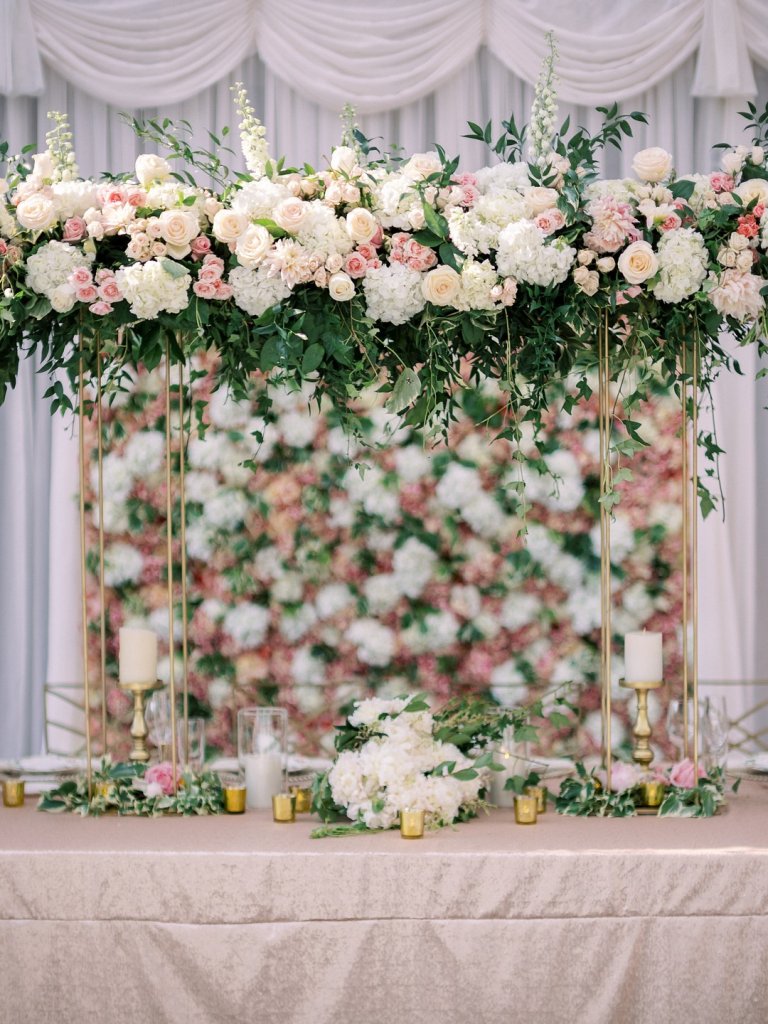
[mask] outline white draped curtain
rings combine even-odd
[[[32,140],[42,149],[49,109],[68,112],[82,174],[128,170],[145,146],[119,118],[119,112],[189,120],[199,144],[228,124],[237,150],[236,120],[229,86],[244,81],[275,155],[320,165],[340,135],[339,112],[346,102],[354,104],[364,133],[413,153],[439,142],[469,170],[490,159],[480,144],[461,138],[467,121],[527,120],[547,31],[554,28],[559,52],[560,114],[595,130],[601,119],[592,107],[619,101],[623,110],[644,110],[650,118],[622,153],[606,152],[602,172],[610,177],[628,172],[633,150],[656,144],[673,151],[677,169],[707,171],[717,163],[712,143],[743,140],[739,111],[748,97],[763,105],[768,97],[768,20],[765,0],[581,0],[387,0],[165,0],[2,0],[0,7],[0,134],[17,150]],[[19,753],[33,748],[41,738],[40,697],[43,681],[70,681],[77,670],[77,546],[72,449],[60,420],[50,422],[31,366],[24,366],[17,393],[0,410],[0,564],[26,567],[0,576],[3,640],[0,650],[0,752]],[[767,559],[757,517],[768,487],[768,446],[758,442],[765,429],[751,355],[743,361],[746,376],[725,381],[717,393],[730,517],[725,525],[709,520],[702,531],[702,664],[704,676],[716,678],[768,676],[768,644],[754,617]],[[58,586],[69,581],[69,598],[39,583],[49,573]],[[238,152],[224,161],[242,168]]]

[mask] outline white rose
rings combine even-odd
[[[600,272],[607,273],[613,270],[616,265],[615,258],[608,256],[597,259],[596,266]]]
[[[335,172],[344,174],[353,178],[355,169],[359,172],[360,168],[357,165],[357,154],[351,147],[341,146],[334,149],[331,159],[331,167]]]
[[[142,154],[136,159],[135,168],[135,172],[137,179],[142,185],[146,187],[155,182],[163,181],[169,178],[171,174],[171,168],[168,162],[163,158],[155,154]]]
[[[721,159],[721,167],[724,172],[732,176],[737,175],[742,169],[744,161],[743,157],[736,151],[729,151],[724,153]]]
[[[741,199],[745,206],[756,200],[761,204],[768,204],[768,181],[761,178],[754,178],[744,181],[736,187],[734,191]]]
[[[49,151],[33,155],[33,175],[38,178],[51,180],[54,175],[54,166],[52,157]]]
[[[338,253],[329,254],[325,265],[327,270],[330,274],[334,274],[343,268],[343,259]]]
[[[442,166],[438,155],[434,150],[426,153],[414,154],[405,165],[402,172],[408,177],[412,179],[424,179],[433,174],[440,171]]]
[[[337,301],[348,301],[352,299],[355,293],[355,288],[352,280],[345,272],[338,272],[330,276],[328,283],[328,290],[331,297]]]
[[[190,252],[190,241],[199,234],[199,220],[195,213],[186,209],[174,209],[164,211],[159,215],[158,222],[161,236],[167,244],[167,251],[174,259],[181,259]]]
[[[376,219],[367,209],[360,207],[348,212],[346,219],[346,229],[349,236],[355,243],[367,243],[376,233],[378,226]]]
[[[297,232],[305,219],[309,208],[308,204],[295,196],[281,201],[274,209],[273,218],[282,229],[293,234]]]
[[[644,241],[637,241],[630,244],[619,257],[618,268],[629,284],[640,284],[652,277],[657,273],[659,265],[657,256],[650,244]]]
[[[211,222],[216,214],[223,208],[223,204],[215,197],[212,196],[205,199],[203,207],[206,216]]]
[[[418,207],[409,211],[407,217],[408,217],[408,221],[412,229],[417,230],[421,230],[425,225],[425,215],[423,209]]]
[[[597,271],[591,271],[585,266],[578,266],[573,273],[573,278],[575,283],[580,290],[588,296],[592,296],[597,292],[599,285],[599,275]]]
[[[444,264],[427,273],[422,280],[422,293],[427,301],[440,306],[449,305],[455,301],[459,294],[461,287],[461,276],[452,268]]]
[[[669,152],[659,147],[650,147],[639,152],[635,155],[632,165],[632,169],[640,180],[651,182],[655,182],[665,179],[670,174],[673,164],[673,157]]]
[[[227,209],[223,209],[215,214],[212,224],[212,231],[217,240],[226,244],[234,243],[247,228],[249,222],[246,215]]]
[[[68,312],[74,306],[76,298],[76,294],[75,290],[70,284],[64,283],[55,288],[50,294],[49,298],[53,309],[57,312],[62,313]]]
[[[3,195],[7,193],[9,189],[8,181],[4,178],[0,178],[0,195]]]
[[[764,162],[765,154],[763,147],[759,146],[753,146],[750,152],[750,162],[755,165],[760,165]]]
[[[53,226],[58,221],[54,202],[38,192],[21,201],[16,210],[16,216],[19,223],[23,228],[34,231],[43,231]]]
[[[558,194],[556,190],[544,187],[531,187],[525,190],[525,197],[532,217],[546,210],[556,206],[558,198]]]
[[[262,261],[268,252],[272,244],[272,237],[265,227],[261,225],[250,225],[237,240],[235,251],[240,264],[250,269],[255,269]]]

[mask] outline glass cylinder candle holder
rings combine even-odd
[[[181,716],[177,721],[177,749],[180,762],[183,767],[195,773],[202,772],[205,760],[205,719],[201,717],[189,717],[186,723]]]
[[[286,789],[285,778],[287,712],[284,708],[252,707],[238,710],[238,757],[240,768],[244,775],[247,790],[246,803],[249,808],[258,809],[270,808],[274,794],[284,793]]]
[[[425,812],[422,810],[417,810],[406,808],[400,813],[400,830],[402,838],[411,839],[415,839],[422,838],[424,834]]]
[[[3,792],[3,805],[7,807],[14,807],[23,806],[25,797],[25,784],[23,779],[5,779],[2,784]]]
[[[517,824],[535,824],[537,820],[537,800],[536,796],[526,795],[519,795],[515,797],[514,808],[515,820]]]
[[[272,796],[273,820],[279,823],[295,822],[295,801],[293,797],[290,793],[279,793]]]

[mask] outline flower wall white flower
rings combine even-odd
[[[310,647],[302,646],[295,651],[291,665],[291,670],[294,681],[300,686],[321,686],[325,683],[326,671],[325,662],[313,654]]]
[[[305,448],[312,444],[320,425],[319,417],[310,414],[308,410],[300,411],[285,412],[280,421],[280,432],[285,443],[294,448]]]
[[[504,628],[513,632],[537,620],[543,609],[541,602],[538,597],[532,594],[522,592],[509,595],[502,604],[499,616],[499,621]]]
[[[393,573],[384,573],[372,576],[365,580],[362,587],[369,611],[373,615],[380,615],[388,613],[397,605],[403,594],[398,578]]]
[[[244,603],[235,606],[226,613],[223,623],[223,629],[241,649],[257,647],[264,641],[270,620],[269,610],[261,606],[250,603]]]
[[[280,619],[279,626],[280,634],[290,643],[294,643],[306,635],[317,621],[317,615],[313,606],[308,604],[291,611],[284,611]]]
[[[159,472],[163,468],[165,459],[165,437],[160,431],[140,431],[132,436],[126,444],[124,455],[126,469],[134,477],[144,479]]]
[[[353,623],[346,631],[345,638],[357,648],[357,656],[362,663],[373,666],[383,667],[390,663],[395,653],[395,635],[392,630],[371,618],[362,618]]]
[[[396,581],[401,593],[413,599],[420,595],[432,577],[438,557],[435,551],[414,537],[410,537],[402,546],[395,551],[393,559],[393,570]]]
[[[228,531],[232,531],[243,522],[247,514],[249,507],[245,494],[241,491],[229,490],[223,490],[210,497],[204,504],[204,518],[211,528]]]
[[[115,543],[106,548],[104,556],[104,581],[106,586],[111,587],[121,586],[127,583],[135,583],[139,578],[143,569],[144,561],[142,554],[133,546],[123,543]]]

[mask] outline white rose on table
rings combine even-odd
[[[181,259],[192,251],[189,242],[198,235],[200,230],[198,216],[193,212],[186,209],[174,209],[164,211],[160,214],[158,221],[160,229],[160,235],[166,243],[168,254],[176,259]]]
[[[378,227],[378,223],[372,213],[364,208],[360,207],[348,212],[346,219],[346,229],[349,236],[353,241],[359,244],[368,242],[373,238],[377,231]]]
[[[54,172],[54,166],[52,157],[49,151],[33,155],[33,175],[41,179],[53,180]]]
[[[351,178],[358,176],[361,170],[358,164],[358,158],[355,150],[347,146],[340,146],[333,150],[331,161],[331,167],[333,171],[343,174]]]
[[[239,237],[247,229],[249,222],[247,216],[229,209],[222,209],[215,214],[212,224],[212,231],[217,240],[225,244],[235,243]]]
[[[250,225],[238,239],[235,249],[235,253],[241,265],[249,269],[255,269],[262,261],[272,246],[272,237],[267,229],[261,225]]]
[[[337,301],[350,301],[353,297],[355,293],[355,288],[352,279],[344,272],[338,272],[331,275],[328,281],[328,291],[331,297]]]
[[[630,244],[623,252],[618,260],[618,268],[629,284],[641,284],[656,274],[659,266],[658,258],[650,244],[644,241],[637,241]]]
[[[635,155],[632,165],[633,170],[640,180],[648,182],[658,182],[669,176],[673,165],[673,157],[669,152],[659,147],[650,147],[639,152]]]
[[[52,200],[40,193],[36,193],[21,201],[16,210],[16,217],[20,225],[27,230],[36,231],[46,230],[54,225],[58,219],[55,206]]]
[[[137,179],[145,188],[154,182],[164,181],[171,176],[171,166],[165,159],[155,154],[142,154],[136,159],[135,168],[135,172]]]
[[[525,189],[525,197],[531,216],[534,217],[543,212],[556,206],[558,198],[558,194],[556,190],[545,187],[536,186]]]
[[[278,203],[273,212],[273,219],[282,229],[292,234],[296,233],[305,219],[309,209],[308,204],[300,198],[292,197],[285,199]]]
[[[449,305],[457,299],[461,288],[461,276],[452,268],[444,264],[427,273],[422,280],[422,293],[427,301],[440,306]]]

